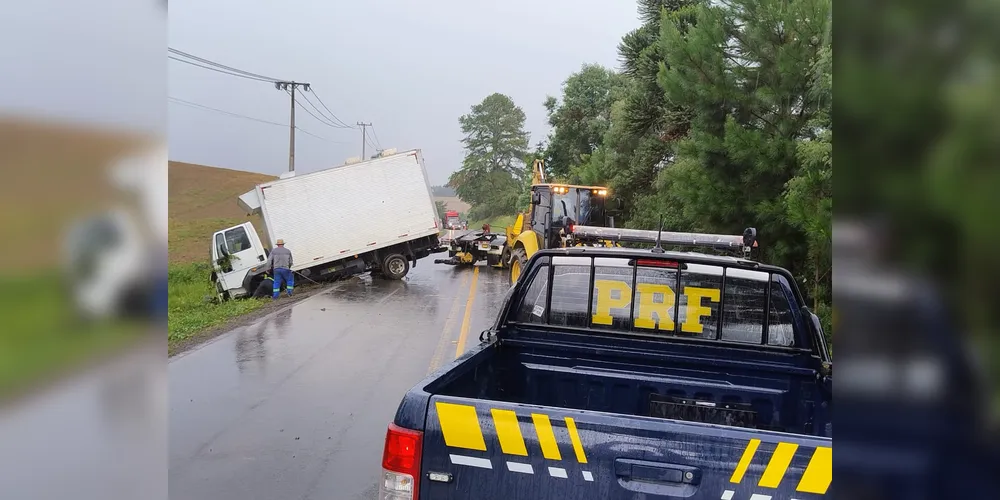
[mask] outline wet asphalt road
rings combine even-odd
[[[234,330],[197,349],[173,359],[169,365],[170,415],[169,497],[188,500],[375,499],[384,435],[403,394],[432,370],[456,358],[457,352],[478,344],[478,334],[492,324],[507,287],[504,271],[477,265],[477,270],[437,265],[429,258],[421,260],[405,282],[388,282],[365,277],[337,283],[331,289],[280,310],[254,324]]]

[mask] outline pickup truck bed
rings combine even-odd
[[[470,355],[424,388],[428,396],[423,471],[451,473],[452,483],[425,481],[420,498],[642,498],[736,498],[760,500],[792,497],[777,495],[776,488],[797,492],[797,499],[816,498],[828,487],[831,455],[830,439],[804,433],[789,433],[761,429],[790,427],[797,432],[807,420],[804,408],[815,408],[814,402],[791,397],[805,391],[817,395],[807,374],[787,372],[749,362],[731,363],[727,369],[746,385],[726,382],[718,373],[698,367],[712,366],[709,360],[664,354],[653,364],[648,354],[621,352],[605,347],[520,340],[493,342]],[[720,408],[748,402],[763,422],[756,427]],[[653,402],[659,396],[717,402],[715,408]],[[824,426],[812,425],[810,432]]]
[[[446,375],[427,388],[431,393],[459,397],[639,416],[669,416],[673,418],[805,434],[823,435],[825,431],[815,418],[816,406],[821,400],[817,392],[816,375],[812,370],[789,368],[789,359],[797,354],[758,353],[732,348],[699,348],[699,352],[652,351],[658,346],[653,342],[638,342],[631,352],[622,349],[620,339],[617,346],[602,345],[589,338],[585,345],[580,335],[558,342],[538,337],[533,340],[506,341],[484,350],[475,360]],[[684,401],[699,401],[701,410],[688,413]],[[751,420],[748,412],[756,414]]]
[[[617,330],[552,326],[559,303],[527,284],[537,277],[545,290],[578,278],[590,283],[621,268],[598,257],[588,269],[583,261],[566,261],[565,274],[556,263],[560,256],[544,262],[545,254],[533,258],[519,282],[513,287],[487,340],[413,388],[405,396],[389,429],[383,465],[387,498],[568,499],[711,499],[734,500],[810,499],[826,497],[832,479],[831,379],[822,372],[824,358],[809,339],[808,314],[790,304],[795,343],[774,345],[713,341],[692,336],[636,334],[623,335]],[[603,307],[595,294],[584,290],[575,303],[583,303],[584,321],[597,325]],[[619,274],[628,281],[666,276],[664,283],[676,283],[678,271],[634,271]],[[415,496],[392,496],[400,488],[400,472],[414,478]],[[732,286],[747,273],[722,271],[721,289],[731,294]],[[729,328],[743,328],[747,314],[731,303],[730,318]],[[622,296],[605,295],[638,318],[643,313],[623,302]],[[760,267],[764,284],[785,287]],[[691,264],[681,274],[711,272]],[[689,302],[673,309],[696,310],[700,304]],[[398,457],[408,441],[410,456],[407,462]],[[648,306],[655,301],[633,295],[635,302]],[[794,293],[801,304],[797,290],[775,288],[786,294]],[[722,306],[703,315],[718,317]],[[563,299],[574,293],[558,292]]]

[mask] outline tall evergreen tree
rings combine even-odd
[[[586,164],[593,153],[601,144],[610,126],[612,105],[623,91],[622,77],[615,72],[599,65],[585,64],[580,71],[573,74],[566,80],[560,100],[550,95],[545,102],[549,123],[553,128],[547,148],[547,165],[552,175],[581,183],[581,169],[588,170]]]
[[[525,170],[524,158],[528,155],[529,143],[529,134],[524,130],[525,114],[508,96],[494,92],[472,108],[470,113],[459,118],[459,122],[465,136],[462,140],[466,152],[462,167],[450,176],[448,186],[454,188],[459,197],[473,206],[470,216],[474,218],[482,218],[515,213],[518,207],[518,201],[524,188]]]
[[[800,170],[799,141],[817,139],[822,129],[812,124],[822,110],[822,92],[815,91],[818,83],[814,69],[829,41],[826,37],[831,0],[731,0],[719,3],[705,3],[697,6],[694,26],[664,18],[659,42],[669,64],[661,64],[658,80],[669,102],[679,105],[691,115],[690,130],[677,144],[675,161],[659,175],[658,190],[663,207],[691,229],[738,232],[748,225],[756,225],[767,243],[764,259],[790,267],[793,271],[805,276],[808,250],[804,229],[789,220],[785,197],[786,185]]]

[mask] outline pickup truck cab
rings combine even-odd
[[[493,326],[479,336],[482,343],[407,391],[386,434],[380,499],[584,499],[636,499],[671,498],[727,500],[809,499],[827,497],[832,475],[832,365],[818,318],[805,307],[802,296],[789,271],[740,258],[653,249],[579,247],[538,251],[508,293]]]

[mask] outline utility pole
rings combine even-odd
[[[363,132],[362,151],[362,157],[361,155],[362,161],[368,160],[365,155],[366,151],[366,128],[372,126],[372,123],[357,122],[357,125],[361,127]]]
[[[289,151],[289,172],[294,172],[295,158],[295,92],[296,88],[301,86],[307,93],[310,89],[310,84],[299,82],[289,81],[287,82],[276,82],[275,87],[280,90],[284,90],[289,93],[291,98],[290,105],[290,128]]]

